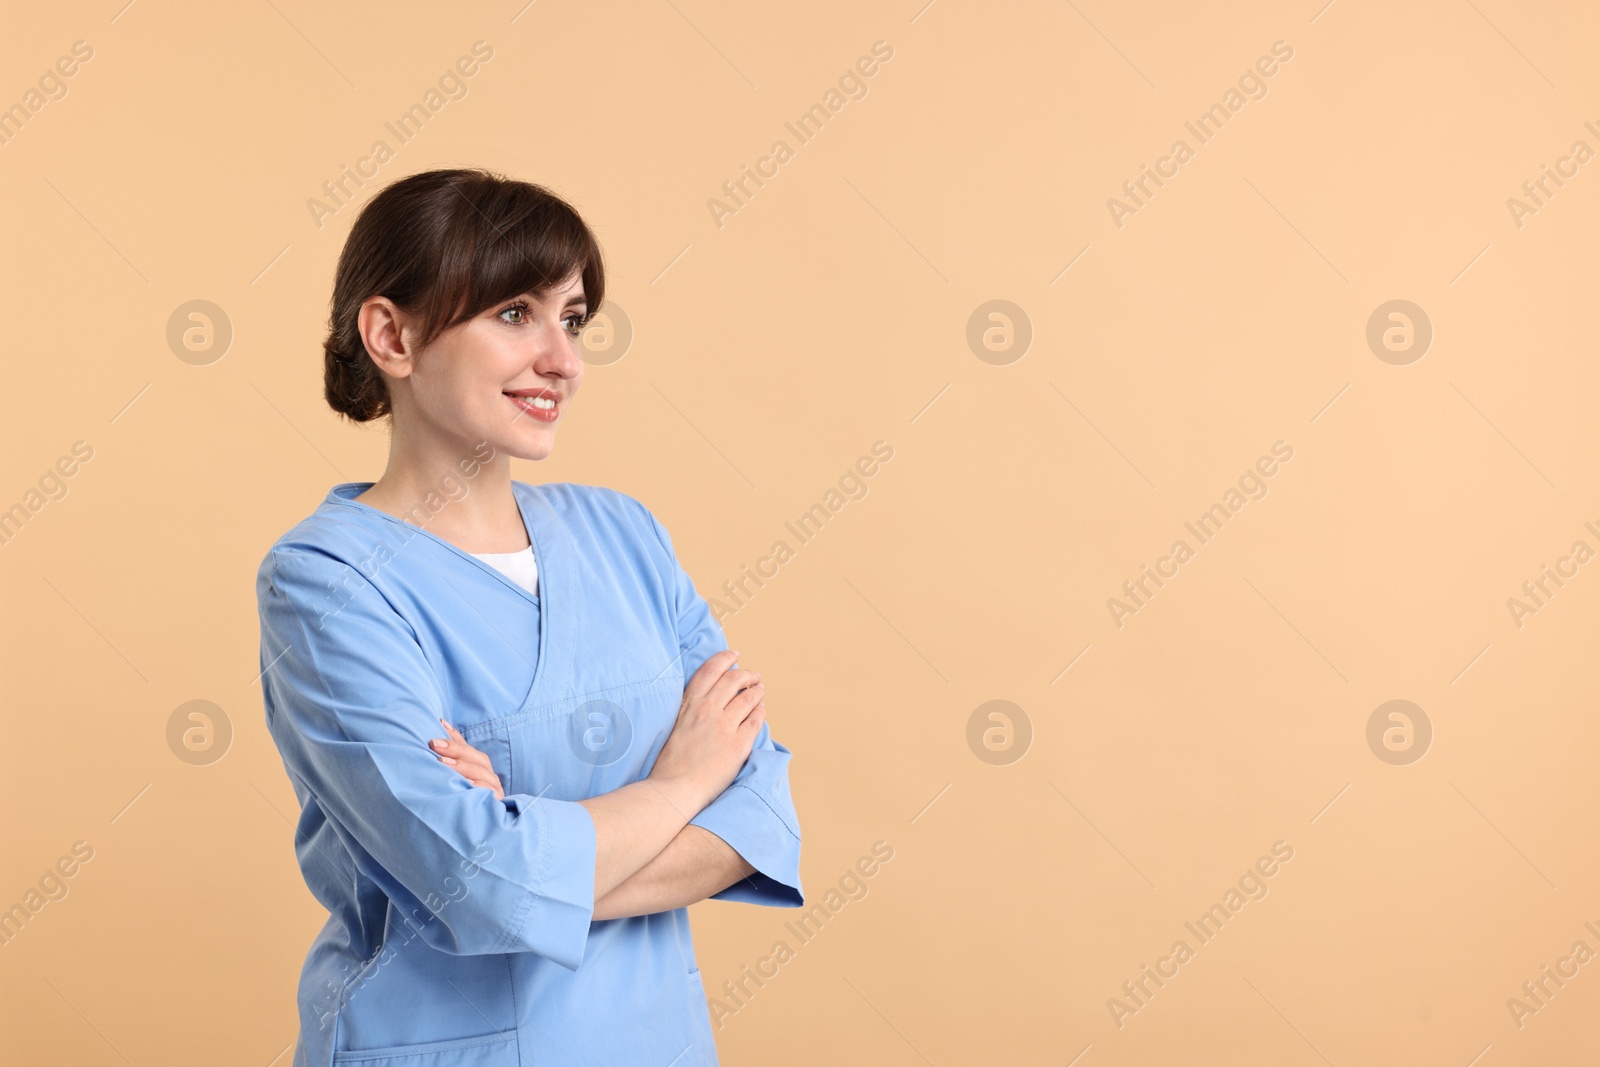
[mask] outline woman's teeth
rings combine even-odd
[[[554,399],[547,397],[531,397],[515,394],[505,394],[519,404],[527,405],[544,410],[549,410],[556,407],[557,403]]]

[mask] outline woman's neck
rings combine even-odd
[[[508,553],[528,547],[530,542],[511,484],[509,458],[484,446],[457,456],[422,457],[401,455],[392,449],[388,466],[381,478],[355,499],[424,529],[470,553]]]

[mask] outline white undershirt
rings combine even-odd
[[[494,567],[531,594],[537,596],[537,582],[538,572],[531,545],[517,552],[507,553],[472,553],[475,557]]]

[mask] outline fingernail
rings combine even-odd
[[[446,756],[440,756],[440,760],[446,764],[455,765],[458,761],[454,758]]]
[[[442,751],[448,747],[448,741],[435,739],[429,743],[434,747]]]
[[[447,730],[453,729],[452,728],[449,723],[442,719],[438,720],[442,723],[441,724],[445,726]]]

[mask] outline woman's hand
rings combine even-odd
[[[455,728],[441,719],[441,724],[449,735],[449,739],[436,739],[430,742],[432,749],[441,761],[451,766],[474,785],[491,789],[500,800],[504,798],[504,790],[486,755],[468,744]]]
[[[649,775],[649,779],[686,782],[705,807],[733,781],[749,755],[765,717],[764,690],[759,672],[730,668],[737,659],[737,650],[727,650],[711,656],[688,681],[676,722]]]

